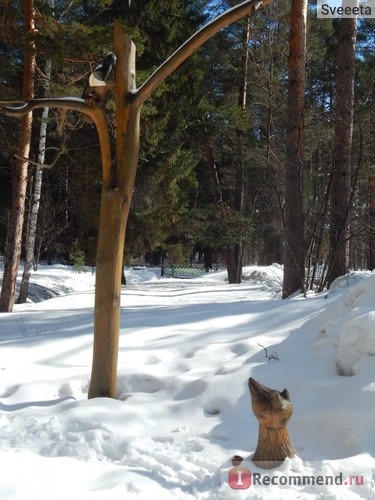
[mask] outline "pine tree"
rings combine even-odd
[[[356,30],[356,19],[344,18],[340,20],[340,28],[337,61],[335,114],[334,145],[334,158],[330,196],[330,246],[328,270],[326,279],[328,288],[337,277],[345,274],[348,269],[348,238],[350,203],[350,179],[352,160],[352,147],[354,100],[355,52]]]
[[[304,90],[305,82],[305,60],[307,0],[292,0],[290,16],[289,53],[288,70],[287,134],[285,173],[285,198],[284,221],[285,230],[284,251],[284,270],[283,293],[284,298],[289,296],[298,290],[304,290],[305,254],[302,171],[304,164],[304,118],[305,96]]]
[[[22,236],[25,208],[25,203],[28,173],[28,163],[27,159],[29,155],[32,129],[32,112],[21,118],[17,151],[17,156],[12,169],[12,206],[10,222],[8,233],[8,241],[4,269],[3,280],[0,301],[0,312],[12,312],[15,298],[17,276],[21,254]],[[35,25],[35,9],[33,0],[24,0],[23,4],[25,39],[23,78],[23,98],[25,101],[33,98],[34,94],[35,64],[36,64],[34,35]]]

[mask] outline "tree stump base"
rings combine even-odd
[[[287,424],[293,412],[293,407],[290,401],[290,396],[287,388],[281,392],[269,388],[250,378],[248,382],[252,404],[252,409],[259,422],[258,444],[252,460],[258,467],[266,469],[271,469],[278,466],[284,461],[286,457],[293,457],[295,453],[287,428]]]

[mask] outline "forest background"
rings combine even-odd
[[[156,266],[167,261],[176,265],[196,263],[206,268],[221,264],[226,265],[230,282],[240,282],[242,265],[283,263],[288,250],[285,227],[287,172],[286,168],[288,67],[291,1],[283,0],[273,3],[220,32],[182,65],[156,92],[143,108],[139,165],[126,236],[125,263],[146,262]],[[328,286],[336,276],[331,272],[334,253],[340,245],[344,250],[345,269],[374,269],[375,171],[373,129],[374,103],[374,19],[359,19],[355,26],[353,68],[353,97],[343,102],[350,110],[347,126],[352,129],[349,147],[349,168],[339,171],[337,163],[338,135],[335,127],[340,100],[338,79],[343,19],[316,19],[315,6],[308,6],[303,117],[304,150],[298,166],[298,190],[302,198],[303,234],[300,240],[306,272],[303,276],[305,289]],[[81,2],[53,0],[35,1],[35,27],[25,30],[25,5],[31,2],[1,0],[0,56],[3,63],[0,82],[0,99],[22,100],[24,95],[25,55],[32,51],[35,58],[34,96],[81,96],[90,71],[112,47],[113,21],[118,18],[137,46],[137,85],[141,84],[174,50],[206,22],[238,2],[222,1],[132,1],[86,0]],[[34,266],[42,259],[63,262],[82,259],[88,265],[95,266],[101,182],[99,143],[95,128],[74,111],[67,114],[64,137],[59,133],[60,113],[53,109],[34,112],[25,190],[26,209],[23,227],[22,257],[27,257],[31,228],[35,225],[35,241],[31,253]],[[12,220],[12,174],[14,194],[17,153],[22,125],[18,119],[0,114],[0,254],[6,254]],[[114,108],[111,100],[107,107],[108,124],[114,139]],[[333,198],[340,199],[340,219],[334,217]],[[33,220],[33,207],[39,199],[37,220]],[[337,171],[347,182],[334,182]],[[57,158],[54,168],[42,168],[37,165],[50,165]]]

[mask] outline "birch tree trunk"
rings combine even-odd
[[[31,272],[34,260],[35,242],[36,236],[38,215],[39,211],[43,176],[43,168],[38,165],[43,165],[45,160],[46,139],[49,113],[49,108],[45,106],[42,110],[40,130],[39,136],[38,159],[35,174],[34,187],[30,214],[29,219],[29,224],[28,237],[26,243],[26,251],[25,262],[19,294],[17,303],[25,303],[28,296],[28,291]],[[52,60],[48,59],[45,66],[44,96],[49,97],[50,81],[52,67]]]
[[[28,173],[28,161],[23,158],[28,158],[29,154],[32,129],[32,110],[21,118],[17,153],[17,157],[12,169],[12,206],[8,237],[8,242],[4,267],[3,281],[0,299],[0,312],[11,312],[13,309],[16,290],[16,283],[21,253],[26,193]],[[24,0],[23,5],[25,30],[26,40],[29,40],[25,50],[24,61],[23,84],[23,97],[24,101],[28,101],[34,98],[35,60],[35,44],[31,35],[35,29],[34,19],[35,15],[34,0]]]
[[[304,291],[305,244],[304,238],[303,199],[303,178],[302,173],[304,157],[304,101],[306,29],[307,7],[307,0],[292,0],[290,17],[288,75],[287,120],[286,162],[285,169],[284,249],[284,269],[283,298],[286,298],[298,290]]]

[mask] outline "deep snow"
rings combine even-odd
[[[158,271],[149,269],[127,270],[128,285],[122,289],[122,310],[117,399],[86,400],[91,368],[94,294],[94,277],[91,273],[75,274],[66,266],[45,266],[32,275],[32,281],[62,295],[43,302],[17,305],[13,313],[0,315],[0,499],[63,499],[223,499],[250,498],[258,499],[375,499],[375,306],[375,273],[353,273],[337,281],[328,293],[284,300],[278,299],[283,275],[280,266],[246,268],[246,281],[240,285],[227,285],[225,271],[212,272],[200,278],[185,280],[160,277]],[[250,461],[245,463],[252,471],[270,475],[274,479],[298,475],[342,477],[347,484],[252,486],[245,490],[233,490],[227,482],[232,455],[252,456],[257,443],[258,424],[251,410],[247,381],[250,375],[264,384],[280,390],[287,386],[295,409],[288,427],[297,455],[269,473],[256,468]],[[268,360],[260,344],[280,359]]]

